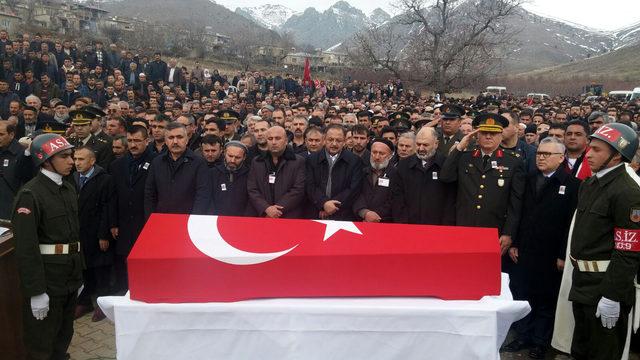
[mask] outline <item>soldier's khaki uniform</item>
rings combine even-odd
[[[584,181],[580,188],[574,227],[571,240],[570,258],[574,266],[571,291],[568,298],[573,302],[573,311],[576,324],[572,344],[572,355],[577,359],[620,359],[626,338],[629,311],[635,300],[634,278],[637,272],[640,261],[640,188],[627,172],[624,163],[599,178],[595,175]],[[620,316],[615,326],[611,329],[603,328],[601,320],[595,317],[598,302],[603,297],[620,303]]]
[[[79,247],[79,230],[76,192],[72,185],[66,182],[59,186],[41,172],[36,177],[27,183],[16,195],[12,217],[16,247],[17,262],[24,299],[23,309],[24,339],[29,359],[66,359],[66,351],[73,335],[73,322],[78,290],[82,283],[82,273],[83,263]],[[48,315],[42,320],[36,320],[31,311],[30,298],[45,293],[50,297]],[[54,252],[58,253],[44,255],[40,245],[53,245]],[[67,247],[68,254],[62,254]]]

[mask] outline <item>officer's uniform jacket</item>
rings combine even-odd
[[[488,161],[488,166],[484,169],[482,152],[479,148],[471,151],[459,151],[455,147],[444,163],[440,176],[444,182],[457,182],[456,217],[456,225],[461,226],[493,227],[498,229],[500,235],[516,236],[520,217],[525,183],[525,173],[524,166],[519,154],[505,151],[499,148],[493,152]]]

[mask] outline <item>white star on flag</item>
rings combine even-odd
[[[340,230],[344,230],[350,232],[362,235],[362,233],[356,226],[353,222],[340,221],[324,220],[312,220],[326,225],[326,227],[323,241],[326,241],[328,239]]]

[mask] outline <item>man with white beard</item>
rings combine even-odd
[[[391,222],[391,178],[395,173],[395,168],[388,165],[393,156],[395,148],[392,142],[383,138],[375,138],[371,145],[369,165],[363,170],[365,178],[362,183],[362,187],[360,195],[354,203],[353,209],[358,218],[365,222]]]
[[[437,152],[438,144],[438,135],[435,129],[431,127],[422,127],[416,135],[416,153],[399,162],[394,175],[391,179],[392,197],[392,217],[394,222],[398,223],[444,225],[455,225],[455,205],[456,197],[454,185],[445,183],[440,180],[440,172],[446,156]]]

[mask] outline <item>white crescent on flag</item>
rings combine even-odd
[[[252,265],[267,262],[275,259],[288,253],[297,247],[297,245],[283,251],[268,253],[257,253],[244,251],[236,248],[229,244],[220,234],[217,223],[219,216],[197,215],[190,215],[188,222],[188,232],[191,240],[198,250],[209,257],[228,264],[237,265]]]

